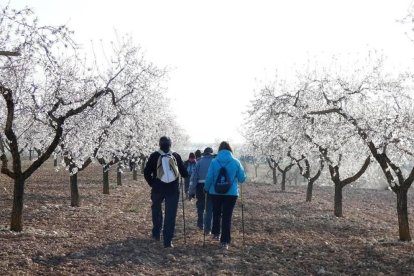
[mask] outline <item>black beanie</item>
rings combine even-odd
[[[166,136],[164,136],[160,138],[159,143],[160,148],[164,153],[168,153],[170,150],[172,143],[170,138]]]

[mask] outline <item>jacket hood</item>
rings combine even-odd
[[[234,159],[233,156],[233,154],[228,150],[220,150],[218,153],[216,158],[217,158],[219,162],[228,162]]]
[[[204,153],[203,158],[213,158],[214,156],[212,154],[208,153],[209,154],[205,154]]]

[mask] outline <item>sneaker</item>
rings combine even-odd
[[[213,240],[218,241],[220,241],[220,235],[213,235]]]
[[[207,235],[211,235],[212,234],[211,231],[206,231],[205,234]]]
[[[167,244],[164,244],[164,248],[174,248],[173,244],[171,243]]]
[[[224,250],[228,250],[229,248],[229,244],[227,243],[221,243],[221,248]]]

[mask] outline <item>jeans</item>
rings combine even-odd
[[[197,200],[196,204],[198,217],[197,221],[197,225],[200,229],[204,229],[205,233],[209,233],[211,231],[212,217],[212,204],[211,199],[209,195],[207,195],[207,209],[204,215],[204,212],[206,200],[205,196],[206,194],[204,190],[204,184],[202,183],[198,183],[197,185],[196,192],[196,196]]]
[[[231,223],[233,211],[237,200],[237,196],[219,195],[210,195],[212,201],[213,207],[213,221],[212,234],[216,236],[220,235],[220,231],[221,233],[220,242],[229,244],[231,241]]]
[[[161,228],[163,228],[163,236],[164,246],[169,246],[174,236],[175,227],[177,211],[179,199],[179,193],[157,193],[151,192],[152,207],[151,205],[152,213],[152,218],[153,226],[152,233],[153,237],[158,239],[160,238]],[[164,224],[163,219],[162,204],[165,199],[165,211]],[[162,223],[165,225],[162,227]]]

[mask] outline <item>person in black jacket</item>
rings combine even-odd
[[[152,223],[153,221],[152,237],[156,240],[160,241],[161,228],[163,228],[163,240],[165,249],[173,247],[172,242],[171,242],[174,235],[176,218],[179,199],[179,176],[188,177],[188,173],[179,154],[171,151],[171,139],[165,136],[161,137],[159,142],[160,150],[151,154],[144,169],[144,177],[151,188],[152,212]],[[164,224],[163,221],[162,204],[165,199],[165,209]]]

